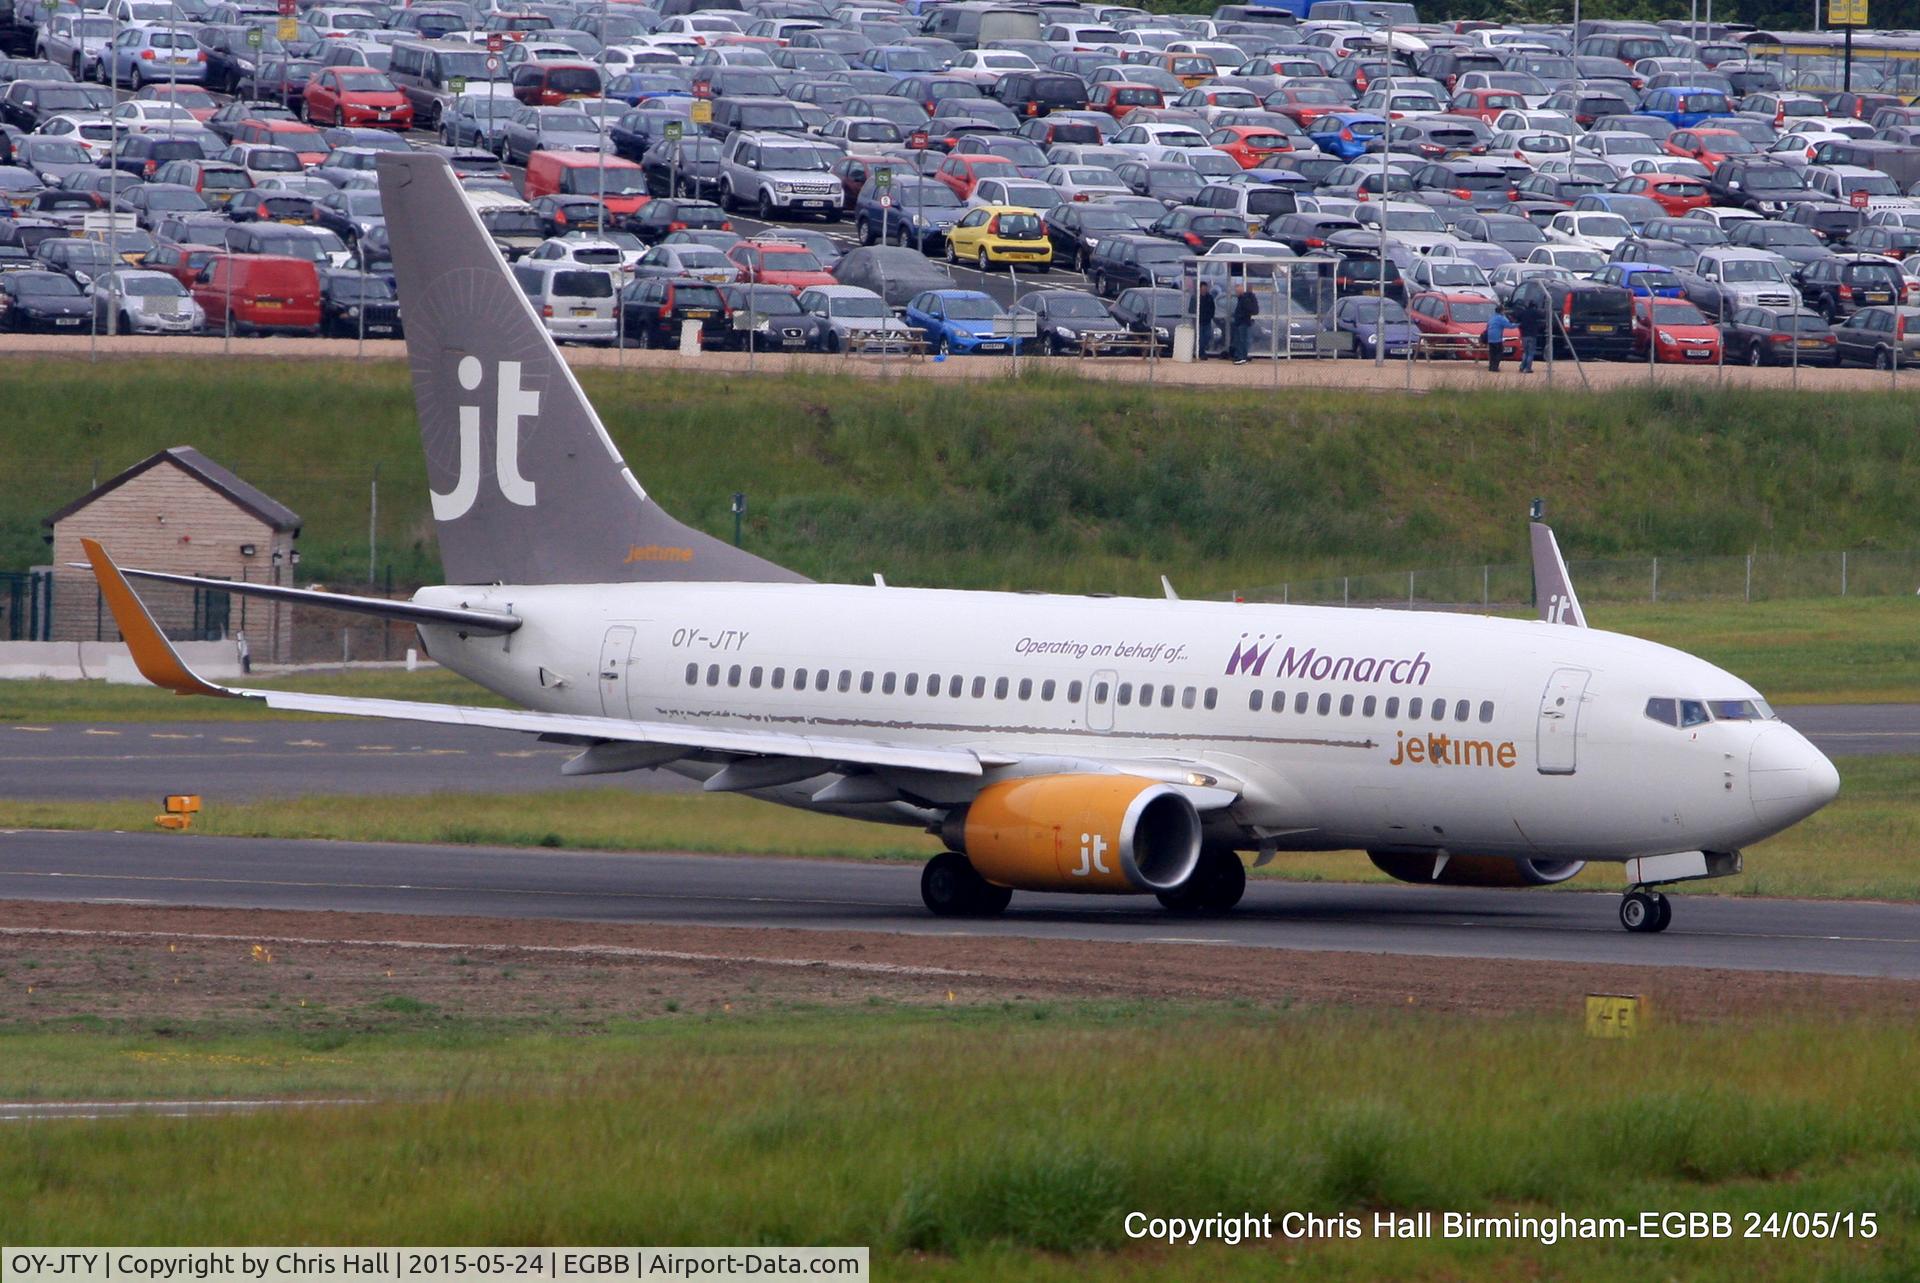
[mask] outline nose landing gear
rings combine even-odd
[[[1672,912],[1671,902],[1664,894],[1641,887],[1630,889],[1623,897],[1619,909],[1620,922],[1628,932],[1642,933],[1657,933],[1665,930],[1671,922]]]

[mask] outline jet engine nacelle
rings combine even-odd
[[[1184,884],[1197,865],[1201,844],[1201,824],[1194,805],[1185,795],[1163,783],[1129,775],[1069,774],[1016,779],[986,786],[967,806],[950,811],[940,831],[950,848],[967,856],[979,874],[994,884],[1025,890],[1107,893],[1146,893],[1166,890]]]
[[[1376,868],[1398,880],[1409,883],[1488,887],[1513,887],[1549,885],[1569,880],[1584,867],[1584,861],[1560,861],[1525,858],[1513,859],[1485,856],[1450,856],[1437,876],[1433,875],[1436,856],[1415,854],[1392,854],[1369,852],[1369,857]]]

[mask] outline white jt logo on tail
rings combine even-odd
[[[1107,840],[1102,835],[1083,833],[1081,837],[1080,856],[1081,862],[1079,867],[1072,871],[1072,876],[1084,877],[1095,871],[1105,874],[1112,872],[1104,862],[1103,857],[1108,847]]]
[[[1565,596],[1557,593],[1551,595],[1548,600],[1548,612],[1546,622],[1557,624],[1563,623],[1572,603]]]
[[[539,394],[520,387],[520,362],[501,362],[497,368],[495,473],[503,497],[519,506],[535,505],[535,485],[520,476],[518,442],[520,419],[538,414]],[[459,409],[460,468],[454,489],[448,494],[430,491],[433,513],[437,521],[450,521],[467,514],[478,498],[480,482],[480,407],[463,405]],[[458,378],[462,388],[471,393],[479,388],[483,375],[481,360],[468,355],[459,361]]]

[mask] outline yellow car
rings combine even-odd
[[[983,272],[997,266],[1026,265],[1045,272],[1051,265],[1054,250],[1038,213],[1030,208],[1005,205],[987,205],[970,210],[948,234],[947,259],[950,264],[970,260]]]

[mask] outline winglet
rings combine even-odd
[[[1587,624],[1553,531],[1544,519],[1543,503],[1535,500],[1529,526],[1535,606],[1544,622],[1586,628]]]
[[[116,564],[96,540],[84,538],[80,541],[94,572],[103,597],[140,673],[154,685],[182,694],[227,696],[233,693],[204,681],[184,663]]]

